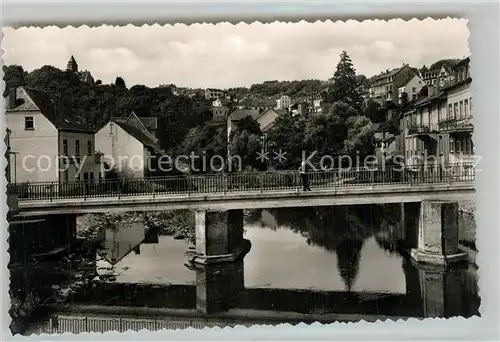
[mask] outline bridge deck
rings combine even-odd
[[[452,200],[469,199],[473,192],[474,170],[461,165],[438,169],[434,167],[422,169],[418,172],[409,172],[414,169],[406,169],[401,172],[395,172],[394,168],[369,170],[335,170],[327,172],[316,172],[308,174],[311,191],[303,191],[299,174],[291,171],[182,176],[178,177],[162,177],[138,179],[108,180],[99,182],[39,183],[11,184],[10,191],[17,194],[19,202],[19,211],[25,213],[72,212],[87,212],[183,209],[231,209],[365,204],[370,203],[394,203],[420,201],[425,199]]]

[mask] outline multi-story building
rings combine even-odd
[[[399,97],[398,89],[404,86],[414,78],[414,76],[418,76],[418,71],[405,63],[402,67],[385,72],[376,76],[374,78],[369,90],[369,95],[371,99],[380,103],[383,104],[387,102],[398,103],[398,95]]]
[[[464,163],[473,162],[474,150],[472,136],[473,131],[472,116],[472,95],[470,90],[471,78],[469,68],[470,59],[466,58],[458,63],[454,69],[454,81],[450,84],[439,90],[428,85],[428,95],[417,100],[413,107],[405,113],[401,125],[401,132],[404,138],[404,151],[407,163],[412,164],[423,161],[425,156],[427,160],[431,159],[439,163]]]
[[[9,160],[11,177],[16,183],[27,182],[66,182],[78,180],[96,180],[101,168],[99,155],[95,151],[95,136],[93,131],[71,114],[70,110],[62,105],[60,99],[53,99],[49,95],[38,90],[25,87],[19,87],[9,91],[5,116],[6,127],[10,130],[9,138],[11,159]]]
[[[472,95],[470,87],[472,80],[469,65],[471,58],[467,57],[456,64],[454,70],[454,82],[442,89],[447,95],[447,115],[440,122],[440,130],[447,139],[444,151],[445,159],[451,163],[458,162],[473,162],[474,146],[472,137],[473,129],[473,125],[472,121],[473,115]]]
[[[291,98],[287,95],[283,95],[278,99],[276,101],[276,109],[281,110],[281,109],[288,110],[290,105],[291,105]]]
[[[442,152],[442,138],[439,134],[439,120],[445,115],[446,109],[446,96],[444,92],[438,91],[434,88],[428,86],[428,95],[416,101],[412,108],[404,114],[400,124],[404,137],[404,147],[405,159],[407,163],[413,165],[425,161],[434,161],[438,162]]]
[[[398,88],[398,103],[401,103],[401,100],[404,92],[408,95],[408,100],[411,101],[415,101],[418,97],[421,90],[425,83],[418,75],[414,75],[407,83],[402,86]]]
[[[432,68],[426,72],[421,75],[422,78],[426,84],[426,85],[441,88],[448,84],[452,82],[454,78],[454,74],[453,69],[450,65],[445,63],[441,63],[440,67],[436,68]]]
[[[211,88],[208,88],[204,90],[205,99],[209,100],[222,99],[225,97],[225,93],[223,90]]]

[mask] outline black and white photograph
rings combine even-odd
[[[458,18],[389,20],[192,24],[126,26],[4,27],[2,39],[8,220],[10,332],[17,335],[104,332],[266,325],[326,323],[480,316],[476,235],[475,178],[483,163],[475,150],[473,78],[467,20]]]

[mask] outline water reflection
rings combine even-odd
[[[447,317],[459,315],[470,316],[478,313],[479,302],[475,269],[469,268],[446,270],[416,267],[398,252],[404,246],[407,234],[398,208],[366,206],[346,208],[342,207],[322,208],[266,210],[250,212],[245,221],[246,238],[252,242],[252,248],[244,259],[234,263],[191,269],[185,267],[185,252],[190,246],[184,242],[138,226],[122,227],[119,232],[106,232],[103,236],[103,259],[97,263],[100,274],[112,271],[114,279],[104,279],[95,283],[90,291],[75,294],[73,302],[80,305],[99,305],[102,310],[106,307],[119,307],[131,314],[138,308],[153,308],[161,310],[164,315],[179,315],[180,310],[187,310],[194,317],[209,317],[226,313],[225,319],[242,315],[248,319],[278,317],[285,322],[295,319],[302,321],[336,321],[340,315],[355,315],[348,319],[358,320],[362,315],[402,317]]]

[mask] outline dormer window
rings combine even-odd
[[[29,116],[25,117],[25,130],[34,130],[34,118],[32,116]]]

